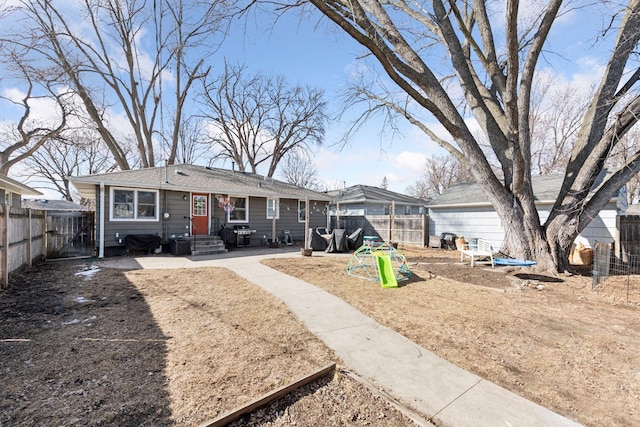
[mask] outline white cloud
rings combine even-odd
[[[414,172],[423,170],[427,156],[426,154],[420,152],[404,151],[395,155],[391,160],[393,166],[399,169],[404,170],[409,170]]]
[[[60,122],[61,113],[55,101],[48,97],[38,98],[34,98],[29,99],[30,115],[30,121],[35,122],[41,125],[52,126],[57,126]],[[14,104],[8,102],[4,102],[3,113],[7,115],[9,120],[14,120],[16,123],[24,113],[24,108],[20,105],[27,94],[17,88],[8,88],[3,91],[3,96],[11,100]],[[31,125],[27,124],[27,128]]]

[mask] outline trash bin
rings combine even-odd
[[[171,239],[169,242],[169,250],[171,254],[176,256],[185,255],[191,255],[191,244],[190,239]]]

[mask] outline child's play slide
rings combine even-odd
[[[377,265],[377,269],[379,278],[382,288],[397,288],[398,286],[390,256],[382,252],[373,252]]]

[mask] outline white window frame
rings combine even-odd
[[[301,204],[305,204],[305,209],[307,208],[306,205],[306,200],[298,200],[298,222],[301,223],[305,223],[305,219],[306,215],[304,215],[304,212],[302,206],[301,208]]]
[[[110,187],[109,220],[115,222],[129,222],[133,221],[138,222],[155,222],[159,221],[159,191],[157,190],[117,187]],[[133,191],[133,206],[131,207],[133,210],[133,217],[129,218],[114,217],[115,203],[115,199],[114,195],[115,191]],[[155,194],[155,217],[144,217],[138,218],[138,192],[147,192]]]
[[[266,212],[266,219],[273,219],[273,215],[270,211],[273,204],[274,200],[276,205],[275,208],[275,219],[279,219],[280,215],[280,203],[279,198],[275,197],[268,197],[267,199]]]
[[[226,217],[227,223],[248,223],[249,221],[249,197],[247,196],[231,196],[231,195],[228,197],[236,199],[236,208],[234,209],[234,213],[237,208],[237,200],[242,199],[246,200],[246,204],[244,209],[245,211],[245,219],[239,220],[235,219],[235,220],[230,218],[232,212],[226,213]]]
[[[409,205],[405,205],[404,208],[404,215],[411,215],[411,206]]]

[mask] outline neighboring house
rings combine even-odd
[[[629,206],[624,214],[627,215],[640,215],[640,204],[633,204]]]
[[[78,211],[89,211],[89,208],[73,202],[65,200],[32,199],[22,199],[22,205],[24,208],[28,208],[36,210],[55,211],[69,211],[73,212]]]
[[[21,208],[22,206],[22,196],[42,196],[42,193],[3,174],[0,174],[0,204]]]
[[[453,233],[459,236],[463,236],[467,239],[481,238],[490,242],[494,248],[501,248],[504,238],[504,230],[499,217],[477,184],[472,182],[456,184],[441,195],[436,197],[428,203],[430,235],[439,236],[443,233]],[[626,208],[625,187],[609,202],[589,224],[577,238],[593,247],[596,242],[613,242],[616,237],[616,215],[623,213]],[[532,184],[536,200],[536,204],[542,224],[547,219],[556,199],[563,181],[564,175],[545,175],[532,177]],[[599,178],[594,185],[596,189],[603,181]]]
[[[355,185],[350,187],[339,190],[328,191],[327,194],[332,198],[329,208],[329,214],[335,216],[338,210],[340,216],[386,215],[390,215],[392,204],[395,210],[395,215],[416,215],[426,213],[426,201],[391,191],[375,187],[364,185]]]
[[[96,199],[96,222],[99,257],[105,248],[122,246],[124,238],[128,235],[152,234],[161,237],[163,242],[189,236],[226,234],[221,227],[256,230],[243,238],[243,243],[250,245],[264,245],[271,236],[275,217],[276,239],[282,239],[286,229],[294,241],[304,241],[306,200],[309,201],[309,227],[317,227],[326,225],[326,206],[330,198],[324,194],[255,174],[229,170],[190,165],[172,165],[167,166],[84,176],[70,178],[71,182],[83,197]]]

